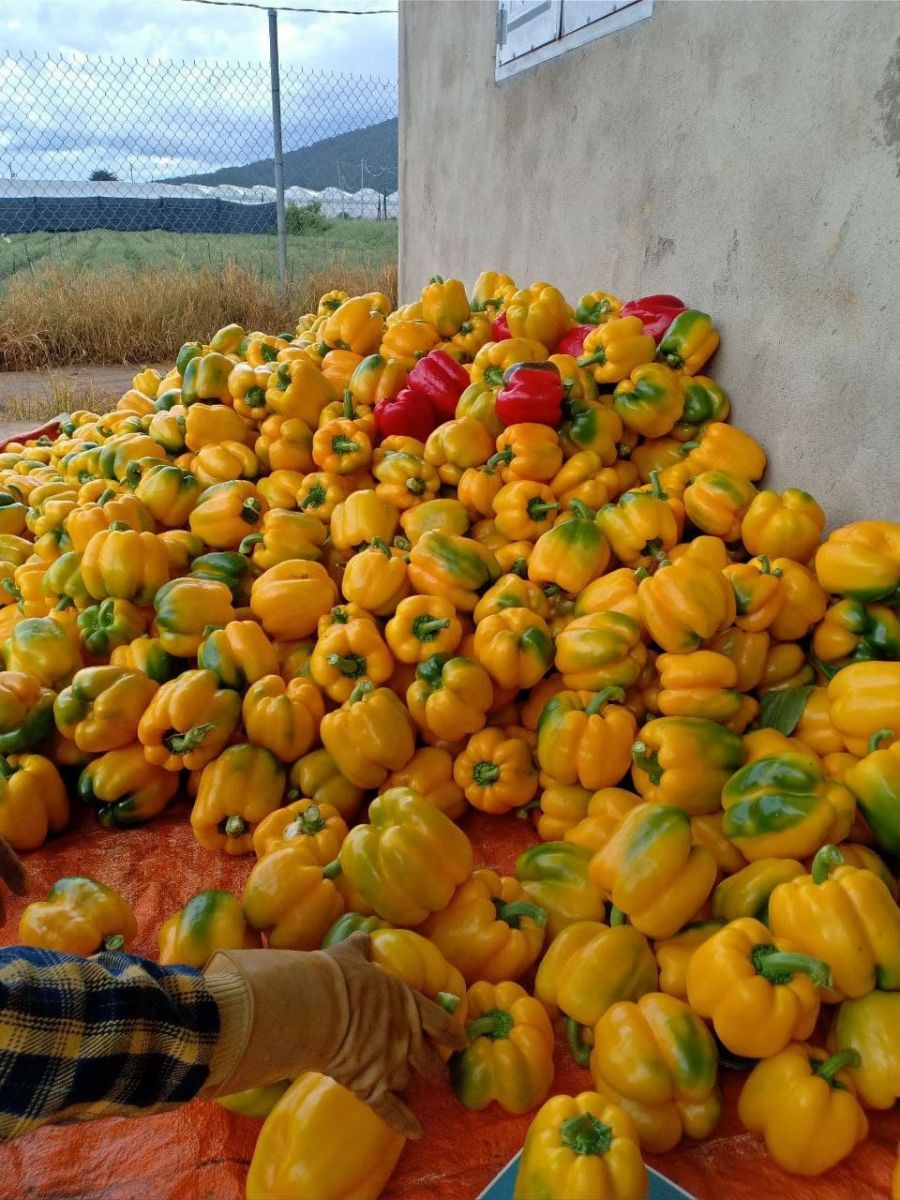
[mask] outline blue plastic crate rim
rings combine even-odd
[[[514,1187],[521,1154],[521,1150],[478,1196],[475,1200],[512,1200]],[[648,1167],[649,1185],[649,1200],[695,1200],[688,1193],[656,1171]]]

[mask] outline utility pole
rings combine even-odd
[[[274,175],[276,195],[276,211],[279,259],[280,297],[283,304],[287,301],[287,256],[281,116],[277,10],[269,9],[268,14],[270,61]]]

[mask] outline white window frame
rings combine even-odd
[[[498,0],[495,64],[495,81],[501,82],[535,66],[539,65],[598,38],[612,34],[650,16],[653,10],[653,0],[616,0],[616,10],[563,34],[567,6],[574,0],[544,0],[539,6],[541,16],[552,15],[555,23],[555,35],[542,43],[520,53],[507,62],[501,62],[501,40],[505,26],[506,0]]]

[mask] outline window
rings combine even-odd
[[[495,78],[499,81],[526,69],[649,16],[652,12],[653,0],[498,0],[498,22]]]

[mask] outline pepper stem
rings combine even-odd
[[[658,752],[649,750],[645,742],[637,741],[632,745],[632,757],[636,766],[647,774],[652,785],[659,785],[664,775],[658,761]]]
[[[239,814],[232,814],[225,820],[223,831],[226,837],[231,838],[237,838],[243,835],[247,831],[248,826],[245,820]]]
[[[699,448],[700,442],[695,440],[693,441],[687,441],[682,444],[679,453],[682,457],[685,457],[694,450]]]
[[[112,953],[117,952],[123,949],[125,944],[125,937],[121,934],[110,934],[103,938],[102,947],[103,951]]]
[[[584,713],[589,716],[597,714],[608,703],[614,700],[618,703],[624,702],[625,697],[625,693],[622,688],[614,686],[610,686],[598,692],[584,709]]]
[[[587,1111],[562,1121],[559,1130],[560,1141],[576,1154],[602,1156],[610,1151],[613,1141],[613,1129]]]
[[[255,545],[264,540],[262,533],[257,532],[248,535],[239,543],[238,552],[241,554],[246,555],[250,553]]]
[[[509,567],[509,573],[514,574],[523,579],[527,579],[527,570],[528,566],[527,561],[524,557],[515,560]]]
[[[585,1067],[589,1065],[591,1050],[589,1046],[584,1042],[582,1026],[572,1017],[567,1017],[566,1022],[566,1040],[573,1058],[580,1066]]]
[[[645,567],[641,567],[634,571],[633,576],[638,582],[650,577],[650,572]]]
[[[884,741],[895,738],[895,731],[891,728],[883,728],[872,735],[868,742],[867,749],[867,753],[871,754],[877,750]]]
[[[452,1015],[456,1010],[461,1002],[460,997],[448,992],[441,991],[436,994],[436,1002],[447,1012]]]
[[[584,520],[593,521],[595,517],[595,512],[584,502],[576,498],[574,498],[568,502],[568,509],[576,514],[576,516]]]
[[[651,490],[650,494],[655,498],[664,501],[668,499],[667,493],[665,493],[660,482],[660,472],[657,470],[652,470],[650,474]]]
[[[447,628],[452,624],[450,618],[437,618],[428,613],[424,613],[414,618],[411,624],[411,632],[417,640],[425,643],[435,640],[440,630]]]
[[[479,1037],[486,1037],[492,1040],[501,1040],[509,1037],[514,1026],[514,1021],[511,1014],[507,1011],[502,1009],[495,1009],[487,1011],[480,1017],[468,1023],[466,1030],[467,1036],[470,1042]]]
[[[426,483],[421,477],[411,477],[406,480],[405,488],[414,495],[421,495],[426,489]]]
[[[173,755],[183,755],[201,745],[210,731],[215,727],[213,722],[195,726],[181,734],[174,730],[162,739],[163,743]]]
[[[283,829],[282,838],[286,840],[291,840],[302,835],[313,836],[325,828],[326,823],[317,805],[313,804],[297,816]]]
[[[826,881],[832,869],[844,862],[844,858],[837,846],[829,844],[821,848],[814,857],[811,872],[812,881],[816,884],[821,884]]]
[[[246,500],[242,506],[240,515],[242,520],[246,523],[251,524],[257,524],[261,517],[261,509],[259,501],[252,497]]]
[[[366,695],[374,690],[374,685],[369,679],[362,679],[356,686],[351,693],[348,702],[352,704],[360,701]]]
[[[332,449],[337,455],[341,456],[355,452],[359,449],[359,445],[354,440],[343,435],[338,435],[332,438],[331,445]]]
[[[7,779],[11,778],[15,774],[15,770],[9,763],[5,756],[0,756],[0,778]]]
[[[379,537],[374,537],[370,543],[370,548],[374,548],[380,552],[386,557],[390,559],[392,557],[390,548],[384,540]]]
[[[824,1061],[811,1060],[812,1069],[814,1074],[825,1080],[832,1086],[839,1086],[835,1078],[836,1074],[846,1067],[858,1068],[861,1064],[861,1059],[857,1050],[848,1048],[837,1053]]]
[[[598,347],[598,349],[591,354],[578,359],[578,367],[586,367],[595,364],[604,365],[606,361],[606,353],[603,347]]]
[[[341,864],[339,859],[336,859],[322,868],[322,875],[324,879],[333,880],[340,876],[342,872]]]
[[[537,495],[529,500],[526,506],[527,516],[534,521],[540,521],[544,519],[549,512],[557,510],[559,507],[558,501],[551,502],[543,500]]]
[[[761,944],[755,946],[750,954],[751,962],[757,973],[772,984],[781,985],[789,983],[797,973],[806,974],[816,987],[830,987],[832,983],[829,965],[816,958],[797,952],[781,951],[773,944]]]
[[[366,659],[356,654],[342,655],[331,653],[326,656],[326,661],[331,667],[335,668],[342,674],[350,678],[355,678],[364,674],[366,667]]]
[[[302,510],[308,507],[318,508],[325,502],[326,496],[326,491],[324,487],[319,484],[314,484],[310,489],[306,497],[298,504],[298,508]]]
[[[492,761],[482,760],[475,764],[472,769],[472,777],[474,782],[480,787],[487,787],[496,783],[500,776],[500,769],[498,765]]]
[[[626,913],[620,908],[614,904],[610,906],[609,919],[609,924],[612,929],[626,924]]]
[[[498,919],[504,922],[513,929],[520,929],[521,920],[526,918],[530,919],[540,926],[545,926],[549,915],[546,910],[526,901],[520,901],[504,903],[503,901],[494,899],[494,905]]]

